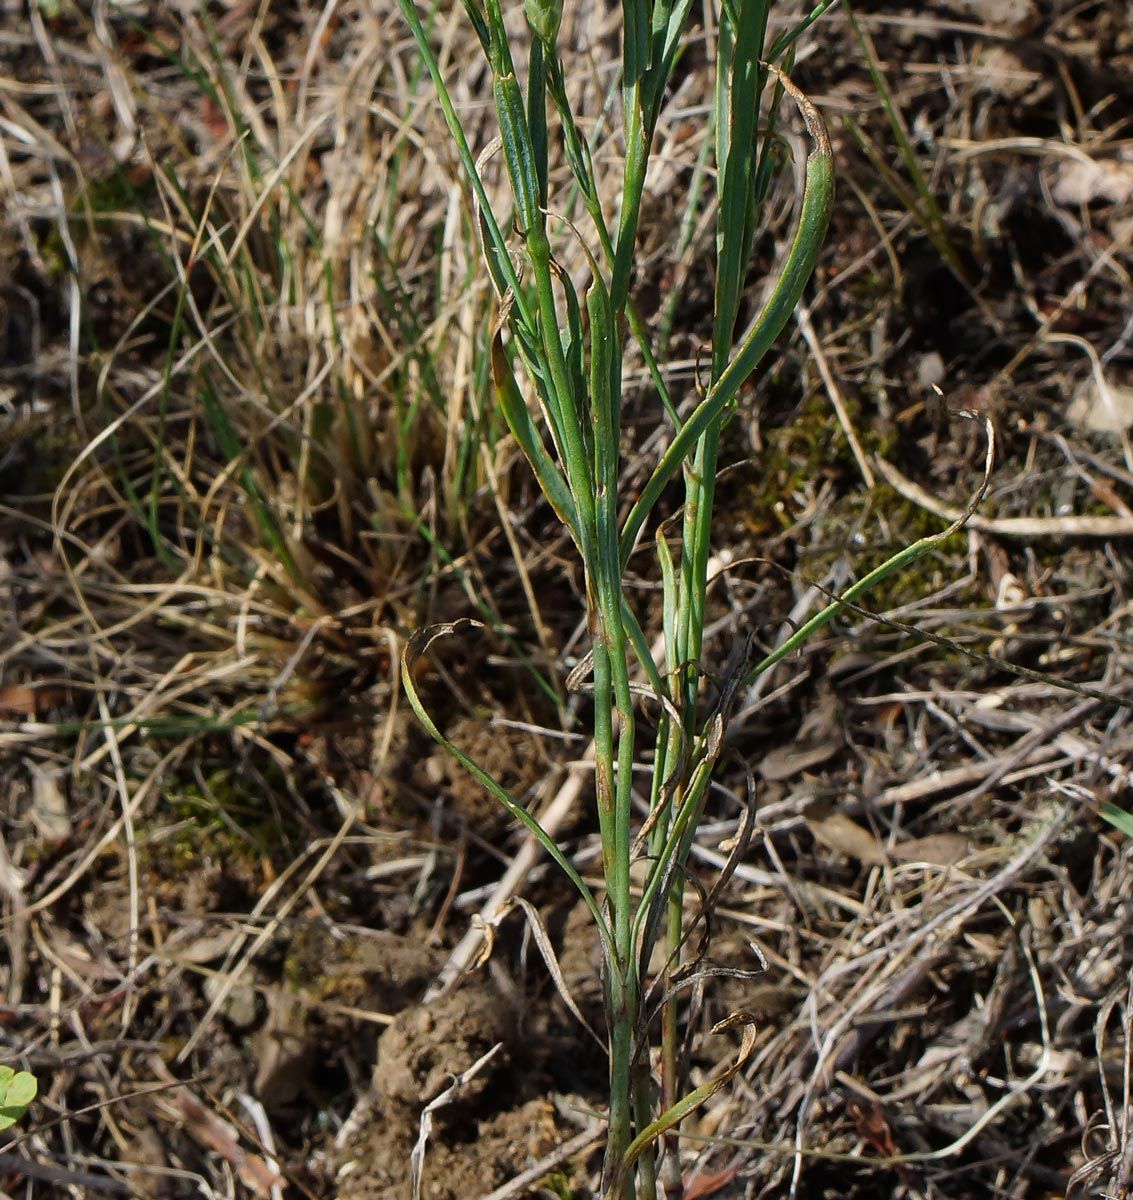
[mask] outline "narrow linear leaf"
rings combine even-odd
[[[542,223],[540,198],[541,190],[539,165],[521,89],[513,72],[503,76],[498,76],[492,86],[499,120],[505,160],[518,212],[518,219],[522,232],[527,233],[538,228]]]
[[[567,483],[546,449],[532,420],[503,347],[501,330],[497,329],[491,342],[491,366],[496,397],[508,425],[535,474],[541,489],[558,517],[578,544],[577,513]]]
[[[628,559],[645,520],[670,480],[681,468],[706,429],[720,417],[789,320],[814,269],[830,219],[834,188],[833,155],[825,125],[816,107],[781,73],[782,82],[800,109],[815,146],[807,160],[805,189],[794,239],[776,286],[758,320],[733,360],[674,437],[627,517],[620,540],[623,563]]]
[[[612,938],[605,918],[592,892],[555,842],[526,808],[513,798],[505,788],[473,759],[442,734],[421,700],[415,681],[415,671],[421,661],[438,639],[469,630],[486,628],[482,623],[467,617],[454,622],[437,624],[420,631],[411,638],[402,661],[402,683],[411,706],[428,733],[504,806],[507,811],[533,834],[548,854],[575,886],[593,916],[606,952],[612,954]]]
[[[745,1012],[737,1012],[717,1023],[711,1031],[715,1034],[720,1034],[741,1023],[744,1027],[742,1044],[736,1059],[716,1078],[696,1089],[674,1105],[639,1133],[628,1146],[622,1164],[622,1176],[607,1193],[605,1200],[614,1200],[622,1195],[619,1187],[633,1165],[664,1133],[673,1128],[724,1087],[751,1058],[756,1044],[755,1018]]]
[[[1105,800],[1100,807],[1100,815],[1120,831],[1133,838],[1133,815],[1110,802]]]
[[[897,570],[910,565],[944,540],[964,527],[982,501],[988,489],[995,455],[994,428],[986,416],[983,421],[987,442],[983,480],[965,511],[943,531],[925,537],[906,547],[875,568],[847,589],[797,630],[774,651],[758,663],[744,678],[743,686],[748,686],[752,681],[800,647],[848,605],[856,601],[873,587]],[[961,409],[958,415],[975,420],[975,414]],[[932,635],[923,634],[932,641]]]

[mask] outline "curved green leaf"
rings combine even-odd
[[[620,1200],[628,1173],[643,1153],[665,1133],[676,1126],[729,1082],[751,1057],[756,1045],[756,1030],[754,1017],[744,1012],[736,1012],[715,1025],[711,1031],[716,1035],[742,1023],[744,1027],[742,1046],[736,1058],[721,1074],[684,1097],[639,1133],[627,1147],[618,1176],[606,1193],[605,1200]]]
[[[807,160],[805,189],[796,233],[781,275],[757,322],[729,364],[671,442],[627,517],[621,536],[621,556],[625,562],[646,519],[667,484],[682,467],[704,432],[719,418],[790,319],[816,263],[830,218],[834,188],[833,154],[825,125],[816,108],[786,76],[779,76],[800,109],[815,146]]]
[[[482,623],[466,618],[454,622],[437,624],[420,631],[411,638],[402,660],[402,683],[411,706],[427,732],[503,805],[508,812],[534,835],[547,853],[575,886],[595,921],[605,950],[612,962],[613,944],[608,924],[592,892],[558,846],[529,811],[511,796],[505,788],[473,759],[442,734],[421,700],[414,679],[415,667],[438,639],[468,629],[483,629]]]
[[[1128,836],[1133,837],[1133,815],[1110,802],[1106,801],[1101,804],[1099,811],[1101,816],[1119,830]]]
[[[502,343],[501,330],[497,329],[491,342],[491,367],[496,398],[507,423],[536,476],[540,487],[559,519],[579,545],[578,519],[573,498],[562,474],[546,449],[524,401]]]

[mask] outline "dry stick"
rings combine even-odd
[[[122,1195],[130,1197],[136,1195],[134,1188],[128,1183],[109,1176],[87,1171],[76,1171],[51,1163],[42,1162],[11,1153],[0,1153],[0,1172],[60,1185],[71,1187],[81,1187],[90,1195]]]
[[[866,808],[881,810],[924,799],[971,785],[981,790],[989,786],[989,781],[1010,785],[1082,760],[1100,761],[1098,747],[1080,739],[1068,740],[1068,735],[1045,728],[1049,740],[1036,742],[1031,733],[1025,735],[1004,751],[988,759],[945,770],[933,769],[917,780],[892,786],[861,801],[847,799],[844,810],[852,816]],[[767,805],[761,812],[761,827],[768,836],[780,835],[800,827],[804,819],[800,814],[798,797]],[[698,847],[695,852],[708,861],[712,861],[707,852]],[[763,883],[762,879],[752,878],[752,882]]]
[[[945,953],[928,953],[918,958],[884,989],[881,995],[869,1007],[871,1011],[857,1014],[857,1024],[837,1047],[831,1049],[832,1065],[829,1069],[833,1075],[851,1069],[863,1052],[882,1030],[893,1023],[892,1014],[914,994],[929,973],[948,959]]]
[[[1099,537],[1114,537],[1133,536],[1133,518],[1096,516],[1034,518],[1030,517],[988,518],[972,512],[967,519],[967,527],[983,532],[1024,538],[1074,536]],[[876,461],[879,469],[889,484],[905,498],[945,520],[955,521],[963,515],[963,510],[940,501],[920,486],[906,477],[893,465],[878,457]]]
[[[1133,1137],[1129,1137],[1130,1109],[1130,1063],[1128,1049],[1131,1045],[1130,1036],[1133,1031],[1133,972],[1129,977],[1122,1024],[1125,1044],[1122,1116],[1119,1143],[1124,1147],[1119,1160],[1112,1194],[1120,1198],[1128,1198],[1133,1183]]]
[[[860,919],[865,907],[861,902],[828,888],[801,880],[793,880],[790,885],[798,896],[812,906],[815,911],[821,911],[826,907],[838,908]],[[782,875],[743,863],[737,863],[734,868],[734,877],[742,882],[779,891],[785,889]],[[728,856],[703,846],[693,845],[690,855],[721,871],[727,865]]]

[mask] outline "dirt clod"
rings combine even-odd
[[[379,1039],[378,1056],[373,1079],[375,1091],[384,1098],[419,1109],[433,1099],[500,1041],[506,1045],[476,1076],[465,1084],[454,1104],[470,1103],[485,1094],[507,1065],[508,1011],[500,997],[488,988],[463,987],[428,1005],[411,1006],[396,1018]]]

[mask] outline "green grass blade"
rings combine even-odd
[[[848,588],[798,629],[775,650],[758,663],[744,676],[740,686],[747,687],[757,678],[800,647],[839,613],[893,573],[913,563],[949,537],[963,528],[982,500],[988,488],[994,457],[994,428],[986,418],[984,424],[987,440],[984,479],[966,511],[941,532],[924,537],[899,551]],[[974,416],[970,413],[963,413],[969,418]]]
[[[778,63],[782,57],[794,44],[802,34],[830,8],[835,4],[838,0],[824,0],[791,29],[780,35],[772,45],[766,56],[771,63]]]
[[[761,64],[769,7],[766,0],[740,0],[735,29],[728,28],[728,63],[719,65],[716,112],[719,213],[713,345],[713,378],[718,378],[727,364],[749,259],[754,191],[753,179],[757,155],[756,127],[765,71]]]
[[[834,186],[833,155],[824,124],[814,106],[791,85],[787,88],[801,108],[815,145],[807,160],[806,184],[795,237],[780,276],[760,317],[724,372],[673,439],[627,517],[620,542],[623,561],[630,555],[646,518],[670,480],[680,470],[702,434],[720,417],[790,318],[817,261],[830,216]]]
[[[726,1070],[690,1093],[638,1133],[627,1148],[622,1165],[622,1173],[615,1183],[604,1195],[604,1200],[621,1200],[626,1176],[633,1165],[665,1132],[676,1127],[728,1083],[750,1059],[756,1047],[756,1026],[753,1018],[744,1013],[737,1013],[714,1025],[712,1033],[720,1033],[742,1023],[745,1029],[740,1051]]]
[[[860,26],[849,0],[844,0],[843,5],[852,30],[865,58],[874,88],[880,100],[902,160],[912,180],[919,202],[914,202],[885,159],[870,148],[866,153],[900,200],[913,212],[924,231],[958,280],[970,291],[974,290],[974,284],[956,249],[948,230],[948,225],[915,154],[910,134],[895,99],[881,70],[876,51],[869,34]],[[854,128],[855,137],[863,148],[868,145],[866,139]]]
[[[474,760],[443,735],[422,702],[413,677],[418,663],[438,639],[469,629],[483,628],[479,622],[465,618],[456,622],[434,625],[415,634],[407,646],[402,662],[402,683],[411,706],[429,735],[462,765],[483,786],[500,802],[510,815],[526,827],[574,885],[595,920],[606,953],[612,962],[613,946],[610,929],[594,895],[570,862],[533,815],[514,799],[506,789]]]
[[[211,384],[202,379],[200,390],[201,403],[208,423],[216,437],[222,452],[231,463],[239,463],[238,472],[243,490],[246,495],[257,525],[266,543],[275,554],[293,582],[305,591],[307,583],[287,544],[275,518],[269,508],[251,465],[247,460],[247,446],[243,443]]]
[[[496,72],[492,85],[505,161],[517,209],[517,218],[522,232],[527,235],[543,226],[544,220],[541,202],[541,186],[539,165],[521,89],[506,50],[494,56],[493,68]],[[503,41],[503,35],[493,23],[493,45]],[[491,22],[494,8],[498,14],[498,7],[489,5],[489,18]],[[508,68],[501,73],[501,66]]]
[[[509,427],[535,474],[540,487],[559,519],[570,532],[577,545],[580,540],[577,511],[567,483],[558,467],[547,452],[531,418],[502,344],[501,332],[497,331],[492,340],[491,353],[493,382],[497,399]]]
[[[478,204],[478,213],[485,235],[485,255],[494,280],[504,285],[501,291],[510,290],[522,318],[530,326],[534,325],[533,316],[508,253],[507,243],[495,215],[437,61],[413,0],[397,0],[398,7],[406,21],[434,85],[448,129]]]
[[[1099,812],[1102,817],[1127,836],[1133,837],[1133,814],[1120,808],[1109,801],[1105,801],[1100,805]]]
[[[536,37],[532,42],[529,57],[527,103],[527,120],[530,133],[536,175],[538,204],[544,210],[548,202],[548,179],[547,79],[544,58],[544,43]]]

